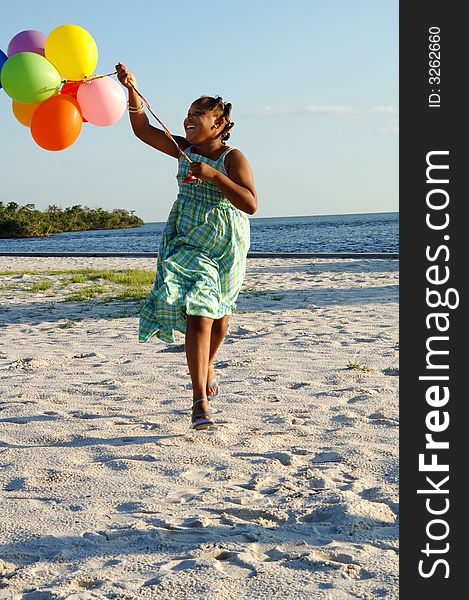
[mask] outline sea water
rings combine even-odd
[[[250,218],[251,230],[251,252],[399,252],[399,216],[397,212],[357,214],[260,218]],[[156,252],[158,247],[165,224],[160,222],[151,222],[137,228],[70,232],[39,238],[15,239],[0,239],[0,252],[150,252]]]

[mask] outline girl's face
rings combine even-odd
[[[184,126],[187,140],[192,144],[200,143],[214,139],[218,136],[221,130],[221,117],[216,115],[213,111],[205,109],[201,103],[195,102],[190,107],[187,116],[184,121]]]

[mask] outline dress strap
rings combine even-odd
[[[218,160],[221,160],[225,158],[228,153],[235,149],[234,147],[228,147],[223,153]]]
[[[214,163],[223,162],[228,153],[235,149],[234,147],[228,147],[220,156],[218,159],[214,160],[212,159]],[[193,145],[189,145],[185,150],[186,153],[192,153],[192,151]],[[178,157],[180,158],[183,156],[181,155]]]

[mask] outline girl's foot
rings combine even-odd
[[[202,429],[206,429],[210,426],[214,424],[213,420],[209,413],[208,399],[204,398],[193,402],[192,411],[192,428],[197,430]]]
[[[210,400],[217,396],[219,392],[218,382],[215,377],[215,372],[213,363],[209,365],[208,370],[207,386],[206,390],[208,399]]]

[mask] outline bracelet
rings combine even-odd
[[[139,106],[131,106],[127,101],[128,109],[129,113],[138,113],[143,111],[144,110],[144,106],[142,101]]]

